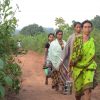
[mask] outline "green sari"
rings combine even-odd
[[[77,97],[78,95],[82,95],[85,89],[89,89],[90,87],[92,90],[94,83],[93,85],[95,71],[97,66],[95,60],[94,62],[95,50],[94,39],[92,38],[90,38],[87,42],[83,43],[80,44],[82,48],[80,49],[82,49],[79,54],[80,56],[81,54],[81,59],[79,59],[76,61],[78,62],[73,65],[73,69],[72,69],[73,71],[72,76],[74,81],[74,85]],[[76,52],[74,50],[73,52],[71,59],[72,60],[74,61],[73,57],[74,58],[78,56],[74,54]],[[79,43],[76,41],[75,41],[75,42]],[[74,48],[73,46],[73,51],[74,49]]]

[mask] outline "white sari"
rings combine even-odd
[[[57,70],[59,70],[59,65],[61,61],[61,59],[60,59],[62,55],[62,51],[63,51],[60,44],[59,43],[57,39],[52,42],[51,43],[49,49],[48,58],[52,63],[53,67]],[[64,48],[66,44],[66,43],[63,39]]]

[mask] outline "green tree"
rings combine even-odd
[[[21,71],[20,66],[18,66],[17,62],[16,64],[14,58],[12,56],[16,50],[17,48],[16,43],[13,38],[12,35],[14,32],[17,24],[17,20],[14,16],[17,9],[14,11],[13,11],[11,6],[10,5],[10,0],[3,0],[1,1],[0,2],[0,100],[2,100],[5,95],[5,92],[8,90],[18,92],[20,87],[20,85],[19,76],[21,75]]]
[[[34,34],[43,33],[44,32],[43,27],[36,24],[32,24],[32,25],[25,26],[20,32],[21,34],[28,35],[32,35],[33,37]]]
[[[55,25],[58,26],[59,29],[63,30],[64,33],[70,33],[71,32],[71,28],[66,22],[65,24],[65,20],[61,17],[58,18],[58,16],[55,20]]]
[[[100,16],[98,15],[97,14],[94,18],[94,19],[91,20],[95,28],[100,29]]]
[[[61,27],[61,26],[65,24],[65,20],[61,17],[58,18],[57,16],[55,20],[55,25],[57,25],[60,29]]]

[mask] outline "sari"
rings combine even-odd
[[[62,55],[62,59],[61,57],[62,60],[61,65],[59,69],[60,73],[60,77],[61,75],[60,79],[62,82],[62,86],[66,86],[67,81],[68,82],[71,82],[72,85],[72,79],[71,81],[70,76],[71,72],[69,75],[68,71],[71,71],[72,66],[70,64],[74,63],[72,64],[74,64],[77,60],[81,58],[81,54],[82,50],[81,52],[82,44],[82,35],[81,34],[73,33],[74,34],[70,35],[66,43],[66,45],[64,49]],[[76,54],[77,49],[78,51]],[[75,51],[75,53],[72,52]],[[74,45],[74,49],[73,47]]]
[[[63,63],[67,68],[68,66],[70,56],[72,53],[72,49],[75,38],[75,34],[74,33],[70,36],[69,37],[66,43],[64,50],[63,50],[61,58]]]
[[[60,60],[62,52],[63,51],[61,45],[58,41],[57,39],[55,40],[52,42],[51,42],[48,55],[48,60],[51,61],[52,65],[52,72],[51,76],[52,80],[52,88],[56,88],[57,89],[58,88],[59,80],[59,66],[60,62],[61,58]],[[63,40],[62,41],[65,48],[65,46],[66,42]]]
[[[50,60],[51,61],[53,66],[55,70],[59,70],[59,66],[61,59],[60,59],[62,54],[62,50],[63,51],[60,44],[59,43],[57,39],[52,42],[51,43],[49,49],[48,56],[48,60]],[[62,40],[64,45],[65,48],[66,42],[63,40]]]
[[[62,61],[60,65],[60,69],[64,69],[63,70],[67,69],[67,71],[71,71],[72,65],[73,64],[79,59],[81,58],[81,54],[82,50],[81,52],[82,44],[82,34],[74,33],[71,35],[70,35],[66,43],[66,45],[62,53],[61,61],[62,59]],[[72,52],[75,51],[74,53]],[[73,47],[74,45],[74,49]],[[77,51],[78,49],[78,53]],[[64,67],[65,65],[65,69]],[[66,77],[68,77],[67,75]]]
[[[79,47],[77,51],[75,51],[75,48],[77,48],[75,45],[78,45],[77,44],[79,42],[75,41],[77,43],[73,43],[75,44],[74,46],[73,44],[73,52],[71,56],[70,60],[73,64],[72,63],[73,70],[72,68],[73,74],[72,72],[72,77],[74,81],[75,92],[76,96],[83,95],[84,91],[84,90],[88,89],[92,89],[94,86],[94,78],[95,72],[97,65],[94,59],[95,53],[95,48],[94,39],[92,38],[91,37],[88,41],[82,44],[79,45],[82,45],[80,49]],[[74,59],[77,58],[77,60]]]

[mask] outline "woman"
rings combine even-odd
[[[62,57],[61,57],[63,61],[62,61],[60,65],[61,67],[63,63],[65,66],[69,66],[69,61],[71,53],[72,55],[73,44],[75,40],[76,37],[81,37],[82,36],[81,33],[81,23],[80,22],[76,22],[74,24],[73,23],[74,31],[72,35],[70,36],[69,37],[66,43],[66,45],[62,53]]]
[[[61,30],[57,30],[56,35],[56,37],[57,39],[53,41],[50,45],[48,56],[48,58],[51,62],[53,66],[53,71],[51,76],[52,80],[52,88],[55,88],[57,91],[59,87],[58,88],[59,79],[58,75],[59,77],[59,67],[61,55],[66,43],[65,42],[62,38],[63,36],[63,31]]]
[[[61,75],[63,83],[62,85],[64,87],[62,91],[64,94],[67,94],[68,92],[66,88],[66,84],[68,84],[65,82],[70,79],[66,79],[66,77],[63,76],[67,76],[68,77],[68,76],[65,70],[64,65],[65,67],[70,68],[68,67],[69,66],[69,62],[70,62],[70,57],[72,53],[72,50],[73,50],[73,43],[74,43],[76,37],[77,38],[77,37],[82,37],[82,35],[81,35],[81,23],[80,22],[76,22],[73,24],[74,30],[73,34],[68,39],[66,43],[66,45],[65,47],[62,54],[62,59],[61,60],[63,61],[60,63],[60,70],[59,71],[61,72],[61,74],[64,74],[64,75]],[[81,45],[80,45],[81,46]],[[68,70],[68,69],[67,69]],[[66,80],[65,79],[66,79]]]
[[[94,77],[95,71],[97,66],[95,60],[94,61],[95,52],[95,48],[94,39],[91,37],[90,36],[93,26],[91,22],[87,20],[82,23],[82,37],[76,37],[73,44],[72,54],[70,56],[70,62],[69,66],[71,67],[73,72],[72,75],[74,81],[75,93],[76,100],[81,100],[81,96],[84,95],[84,100],[91,100],[91,91],[94,87]]]
[[[55,37],[53,33],[49,33],[51,34],[48,34],[48,41],[45,45],[45,53],[44,64],[44,68],[47,74],[46,76],[45,83],[47,86],[48,84],[48,77],[49,79],[48,70],[49,70],[48,67],[49,65],[48,64],[49,62],[47,58],[48,58],[48,50],[50,46],[50,44],[54,39]]]

